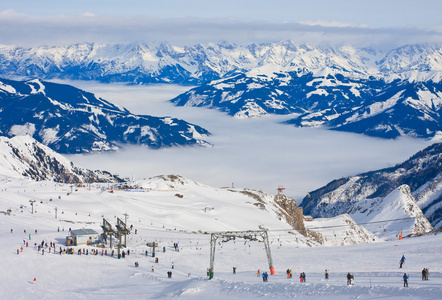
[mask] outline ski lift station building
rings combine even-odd
[[[95,230],[89,229],[83,229],[85,228],[81,229],[71,230],[70,235],[70,236],[66,238],[66,244],[69,245],[88,245],[94,243],[96,243],[99,239],[99,232],[98,234]]]

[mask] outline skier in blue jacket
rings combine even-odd
[[[408,287],[408,278],[409,278],[407,274],[405,272],[403,276],[404,283],[404,287]]]
[[[400,268],[402,268],[402,266],[405,261],[405,256],[403,255],[400,261]]]

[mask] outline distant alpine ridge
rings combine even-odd
[[[68,85],[46,82],[38,79],[27,81],[17,81],[0,79],[0,134],[9,137],[20,135],[28,135],[59,153],[83,153],[87,152],[115,150],[122,144],[142,144],[152,148],[193,145],[209,145],[204,140],[210,133],[205,129],[178,119],[167,117],[156,117],[144,115],[136,115],[121,107],[112,104],[87,92]]]
[[[406,161],[393,167],[369,172],[346,178],[335,180],[323,187],[309,193],[303,200],[300,206],[304,209],[304,214],[310,214],[315,217],[331,217],[347,213],[357,220],[361,221],[360,215],[365,215],[364,222],[369,216],[378,215],[377,210],[382,209],[386,212],[382,214],[387,219],[392,210],[398,208],[397,204],[388,206],[384,203],[390,199],[397,201],[398,197],[389,195],[394,193],[403,195],[404,200],[402,205],[405,210],[413,211],[415,216],[419,215],[420,209],[435,229],[442,229],[442,143],[435,143],[414,155]]]
[[[218,109],[238,118],[262,117],[271,114],[288,115],[287,124],[299,127],[325,127],[329,129],[352,132],[384,138],[393,138],[404,136],[431,138],[442,133],[441,111],[442,103],[442,44],[424,44],[408,45],[387,51],[371,48],[361,48],[350,46],[328,47],[323,46],[297,45],[290,40],[274,43],[237,45],[226,42],[204,44],[182,47],[173,46],[167,43],[114,45],[87,43],[64,46],[25,48],[0,45],[0,74],[8,78],[19,76],[28,78],[97,80],[103,82],[122,82],[134,84],[168,83],[199,86],[171,100],[177,106],[197,106]]]
[[[136,84],[159,83],[168,83],[197,85],[247,72],[254,76],[263,75],[271,76],[275,73],[284,73],[302,70],[312,72],[315,76],[339,73],[347,77],[368,77],[426,79],[432,78],[439,81],[440,77],[438,71],[442,70],[442,45],[427,44],[409,45],[387,51],[371,48],[361,48],[350,46],[331,47],[304,45],[297,45],[291,41],[282,41],[276,43],[250,44],[245,46],[232,44],[227,42],[202,44],[191,46],[179,47],[164,43],[145,44],[141,43],[111,45],[94,43],[83,43],[66,46],[47,46],[28,48],[0,45],[0,73],[3,77],[20,76],[47,79],[68,79],[95,80],[103,82],[124,82]]]

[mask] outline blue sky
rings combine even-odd
[[[442,42],[442,22],[440,16],[442,9],[442,0],[411,1],[407,0],[372,1],[348,0],[312,0],[308,1],[286,0],[226,0],[222,1],[180,0],[145,1],[128,0],[124,1],[104,0],[49,1],[21,0],[19,1],[1,1],[0,6],[0,43],[27,46],[49,44],[68,44],[76,42],[101,42],[116,43],[168,41],[173,44],[186,45],[202,42],[215,42],[226,40],[236,43],[267,42],[289,39],[303,43],[348,43],[390,47],[417,42]]]

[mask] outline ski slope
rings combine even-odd
[[[442,244],[441,235],[432,234],[400,240],[375,241],[356,239],[359,244],[340,246],[344,240],[341,226],[339,235],[333,237],[330,229],[322,229],[322,234],[329,238],[328,246],[321,246],[295,232],[271,210],[271,202],[264,197],[267,210],[261,210],[251,203],[250,197],[234,191],[209,187],[180,177],[174,182],[156,178],[135,182],[141,189],[104,191],[112,186],[94,184],[90,186],[79,187],[43,181],[38,182],[22,178],[0,176],[0,211],[12,210],[10,214],[0,213],[0,255],[2,263],[0,298],[5,299],[136,299],[287,299],[297,297],[308,299],[324,298],[331,299],[438,299],[442,293]],[[99,249],[91,246],[76,247],[73,255],[59,254],[59,247],[68,248],[63,245],[69,229],[91,228],[101,233],[102,216],[115,226],[117,217],[124,221],[124,213],[128,214],[127,224],[135,226],[127,240],[130,255],[120,259],[106,255],[77,255],[77,249]],[[217,244],[213,279],[209,281],[205,271],[209,268],[210,237],[209,232],[232,230],[257,230],[261,227],[268,228],[271,250],[276,273],[265,283],[257,275],[257,270],[269,271],[263,242],[238,240]],[[348,216],[334,220],[306,222],[306,227],[321,231],[321,223],[331,226],[340,226]],[[56,255],[46,247],[44,255],[33,246],[42,242],[56,242]],[[160,263],[156,263],[146,242],[158,242],[156,256]],[[346,286],[346,272],[354,273],[356,285]],[[402,288],[403,271],[410,275],[409,288]],[[425,266],[430,272],[429,281],[422,281],[420,272]],[[403,269],[399,269],[399,259],[403,254],[407,258]],[[306,283],[299,283],[299,272],[306,272]],[[293,269],[293,279],[286,279],[286,268]],[[324,270],[329,269],[330,279],[324,280]],[[24,246],[23,252],[16,254],[26,241],[30,247]],[[35,200],[33,215],[29,199]],[[179,243],[179,251],[174,250],[173,243]],[[173,271],[172,278],[167,278],[167,271]],[[232,267],[237,267],[237,274],[232,274]],[[139,267],[133,266],[137,260]]]

